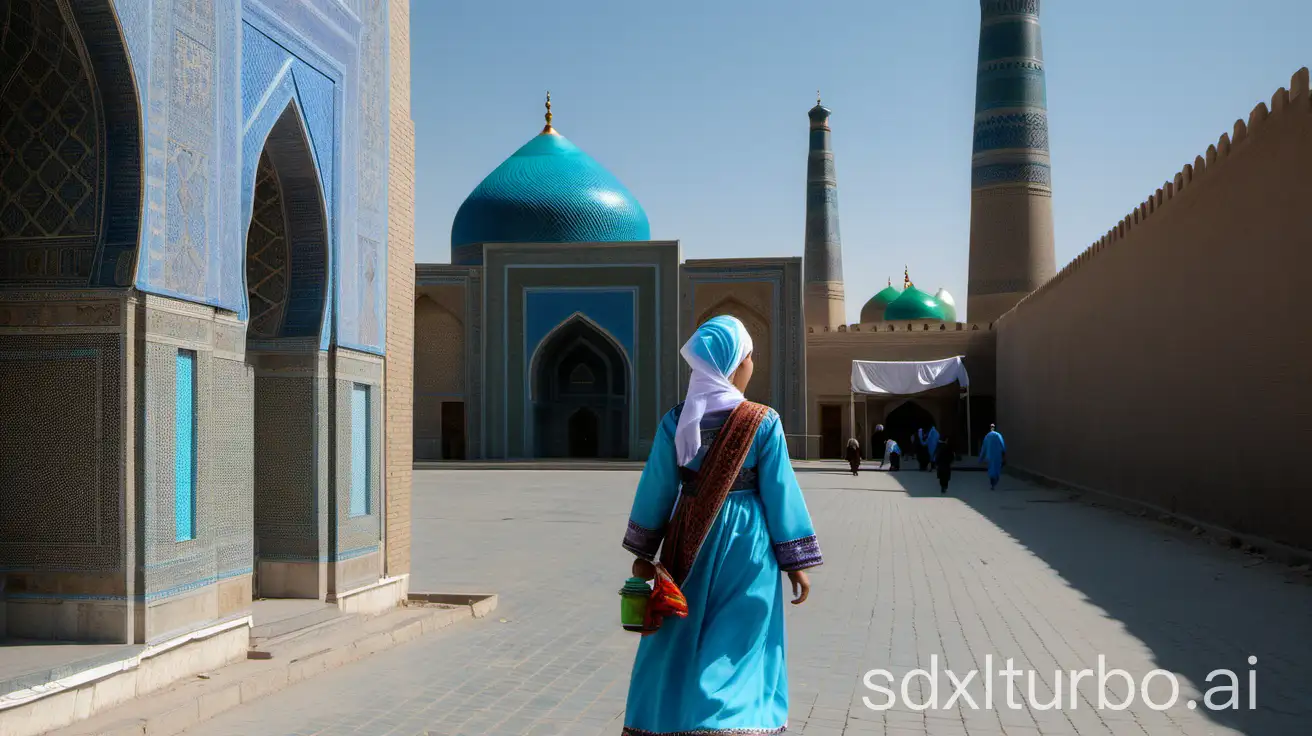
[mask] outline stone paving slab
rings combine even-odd
[[[826,565],[814,572],[812,601],[788,611],[792,733],[898,736],[1186,736],[1219,735],[1277,736],[1312,733],[1312,585],[1300,574],[1135,516],[1069,501],[1069,496],[1008,478],[992,493],[982,473],[960,473],[945,497],[930,474],[866,472],[856,479],[834,466],[799,472],[826,556]],[[414,590],[499,591],[500,608],[487,619],[427,636],[234,710],[186,732],[195,736],[545,734],[619,734],[636,637],[619,629],[617,592],[631,561],[619,547],[637,472],[443,471],[417,472],[414,490]],[[1062,688],[1063,709],[972,709],[959,700],[949,709],[873,711],[863,699],[883,700],[862,682],[866,672],[880,667],[899,678],[934,661],[961,677],[991,656],[995,672],[1010,656],[1018,669],[1035,668],[1034,700],[1042,704],[1055,696],[1054,670],[1097,669],[1097,655],[1140,678],[1155,667],[1178,673],[1182,700],[1196,699],[1210,670],[1229,667],[1246,680],[1250,668],[1258,673],[1258,707],[1252,711],[1153,710],[1137,700],[1125,711],[1095,710],[1098,690],[1081,680],[1075,709],[1069,708],[1070,687]],[[985,692],[979,675],[964,688],[981,705]],[[917,699],[929,694],[922,678],[907,689]],[[1161,702],[1169,693],[1154,679],[1148,693]],[[1005,682],[998,676],[994,703],[1003,702]],[[944,678],[939,698],[945,702],[954,689]]]

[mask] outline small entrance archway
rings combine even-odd
[[[248,308],[246,355],[253,372],[255,598],[320,598],[325,594],[326,574],[320,561],[325,541],[320,537],[322,506],[318,464],[327,451],[325,422],[319,421],[329,406],[318,347],[327,291],[327,213],[308,135],[296,105],[290,102],[268,135],[258,163],[246,249],[246,281]]]
[[[884,437],[894,439],[905,452],[909,451],[909,445],[912,435],[919,429],[927,430],[935,424],[934,416],[925,408],[914,400],[908,400],[889,413],[884,423]]]
[[[626,458],[629,453],[629,419],[630,365],[624,350],[608,333],[582,314],[575,314],[550,333],[542,342],[531,361],[534,447],[538,457]]]

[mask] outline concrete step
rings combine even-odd
[[[225,711],[283,689],[298,682],[451,625],[487,615],[496,606],[496,596],[488,596],[467,605],[444,604],[418,600],[383,615],[368,618],[342,617],[351,625],[336,625],[338,618],[318,623],[335,625],[320,628],[317,637],[294,636],[277,643],[267,639],[261,649],[269,657],[243,661],[198,676],[143,699],[132,701],[57,732],[64,736],[173,736]]]
[[[337,605],[326,605],[321,608],[263,623],[257,613],[256,624],[251,631],[251,649],[257,649],[280,645],[311,634],[321,635],[338,628],[357,624],[361,617],[356,615],[343,613]]]

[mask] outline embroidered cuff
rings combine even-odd
[[[623,541],[623,547],[635,555],[650,561],[655,559],[664,533],[660,530],[652,530],[641,526],[630,520]]]
[[[823,563],[821,550],[816,535],[811,535],[806,537],[773,544],[774,553],[780,569],[784,571],[795,571],[818,566]]]

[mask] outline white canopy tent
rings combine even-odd
[[[956,383],[960,385],[966,397],[967,427],[967,453],[973,448],[971,429],[969,377],[964,365],[963,356],[956,356],[951,358],[928,361],[871,361],[853,360],[851,379],[851,426],[856,427],[855,395],[913,395]]]

